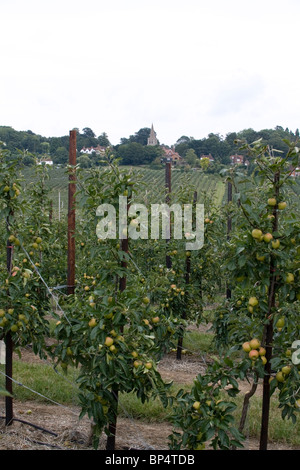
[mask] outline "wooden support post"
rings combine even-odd
[[[227,199],[228,205],[231,201],[232,203],[232,183],[229,181],[228,180],[227,187]],[[227,240],[229,240],[231,231],[232,229],[232,220],[230,216],[228,214],[227,221]],[[227,284],[226,289],[226,298],[229,299],[231,298],[231,289],[230,289]]]
[[[107,440],[106,446],[106,450],[115,450],[116,431],[117,427],[117,421],[118,399],[119,391],[117,387],[113,387],[112,392],[114,396],[115,400],[115,417],[114,421],[109,424],[109,434]],[[126,289],[127,278],[124,272],[119,281],[119,291],[121,292]],[[128,238],[126,238],[121,240],[121,249],[126,255],[128,252]],[[124,270],[127,269],[127,261],[124,257],[121,262],[121,266]],[[129,203],[127,207],[127,213],[129,208]]]
[[[180,334],[178,338],[177,348],[176,355],[177,360],[181,360],[182,356],[183,339],[184,333],[184,329],[182,325],[180,327]],[[188,286],[190,282],[191,264],[191,260],[190,256],[186,256],[185,263],[185,280],[186,286]],[[188,302],[189,298],[188,291],[186,288],[185,297],[186,309],[183,311],[182,318],[186,320],[186,310],[188,307]],[[194,212],[196,209],[197,197],[197,193],[195,190],[194,194],[193,203],[193,208]],[[194,227],[194,218],[193,221],[192,227],[194,231]]]
[[[165,177],[166,197],[166,203],[168,204],[170,203],[171,185],[171,162],[166,162],[165,173]],[[172,261],[170,255],[166,254],[166,266],[169,270],[172,266]],[[170,240],[171,239],[167,239],[166,241],[167,245],[166,246],[168,251],[168,244]],[[170,237],[171,235],[171,219],[170,221]]]
[[[11,396],[5,396],[6,406],[6,425],[11,425],[13,420],[13,400],[12,396],[13,388],[12,384],[13,366],[13,343],[10,331],[5,336],[5,363],[6,385],[6,389]],[[12,243],[7,239],[7,271],[10,276],[12,268],[13,248]]]
[[[76,130],[70,131],[69,144],[69,176],[68,199],[68,269],[67,290],[68,294],[74,294],[75,286],[75,207],[76,177]]]
[[[266,350],[266,357],[267,361],[265,365],[264,372],[263,386],[262,409],[261,425],[260,444],[259,450],[267,450],[268,440],[269,419],[270,407],[270,387],[271,365],[271,361],[273,352],[273,336],[274,336],[272,315],[275,309],[276,291],[276,273],[277,269],[276,262],[276,256],[271,253],[270,259],[269,276],[268,307],[268,311],[266,315],[266,323],[264,329],[263,345]],[[278,231],[278,205],[276,204],[273,209],[272,230],[273,233]],[[280,174],[278,171],[274,176],[275,197],[278,202],[279,197],[280,179]]]

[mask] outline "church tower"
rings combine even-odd
[[[152,125],[149,138],[148,137],[147,145],[149,146],[153,146],[158,145],[158,141],[156,137],[156,132],[154,131],[153,124]]]

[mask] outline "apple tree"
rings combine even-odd
[[[278,405],[282,410],[282,417],[295,420],[299,412],[300,395],[299,354],[299,341],[300,325],[299,318],[300,308],[299,301],[300,281],[299,270],[300,254],[299,207],[292,206],[293,196],[291,175],[293,169],[299,165],[299,150],[296,143],[286,142],[287,150],[285,155],[270,149],[259,141],[249,145],[244,145],[253,161],[254,171],[250,178],[238,170],[228,170],[228,176],[235,190],[234,199],[235,207],[230,207],[232,230],[223,245],[224,254],[221,269],[230,293],[216,309],[213,325],[215,333],[215,343],[221,358],[215,358],[204,374],[196,379],[195,385],[189,394],[178,394],[174,417],[175,423],[183,429],[181,433],[173,433],[172,440],[178,447],[186,445],[191,448],[203,445],[209,438],[213,446],[235,448],[241,440],[237,438],[243,431],[249,400],[256,390],[259,380],[263,380],[263,394],[260,445],[261,451],[267,448],[271,396],[278,397]],[[232,418],[225,416],[220,421],[221,411],[217,406],[215,414],[209,414],[207,407],[208,394],[211,398],[216,395],[223,410],[232,411],[232,405],[221,404],[231,381],[230,393],[239,394],[238,379],[252,381],[251,391],[245,395],[239,426],[234,428],[232,440]],[[218,371],[219,381],[212,379]],[[220,422],[222,431],[220,436]]]
[[[40,277],[30,264],[23,250],[25,244],[26,232],[24,228],[28,207],[26,198],[22,197],[22,181],[20,175],[20,159],[11,157],[7,150],[1,150],[0,159],[0,207],[2,224],[1,229],[1,237],[3,245],[1,269],[0,274],[0,334],[2,338],[11,337],[14,346],[24,346],[28,344],[32,344],[34,352],[44,356],[44,338],[48,331],[48,323],[45,319],[46,310],[42,306],[40,301],[41,291]]]
[[[285,155],[275,151],[258,141],[250,145],[246,145],[242,148],[247,149],[255,164],[254,171],[250,178],[238,173],[230,177],[235,190],[235,196],[237,204],[235,214],[232,214],[233,227],[227,246],[226,255],[227,259],[223,266],[231,291],[231,299],[216,312],[215,328],[225,333],[217,338],[218,344],[238,350],[244,343],[242,360],[249,366],[249,372],[256,384],[259,378],[263,378],[263,395],[261,437],[261,449],[266,449],[271,395],[277,390],[282,416],[295,419],[298,412],[298,399],[299,379],[298,366],[292,362],[292,344],[299,339],[299,293],[300,289],[299,266],[299,208],[292,205],[292,171],[299,163],[299,150],[296,143],[286,142],[287,150]],[[256,347],[249,347],[248,343],[256,339]]]
[[[57,342],[51,350],[55,362],[65,370],[71,367],[78,367],[79,398],[82,411],[81,415],[87,414],[93,420],[93,443],[96,448],[103,430],[108,434],[107,446],[116,431],[119,394],[133,392],[144,402],[158,395],[166,406],[169,402],[168,387],[163,381],[157,369],[157,362],[161,356],[156,334],[168,336],[168,324],[167,319],[160,317],[150,299],[147,283],[141,281],[140,272],[130,269],[137,265],[130,251],[130,242],[128,238],[119,237],[118,230],[120,220],[119,196],[127,196],[129,202],[134,201],[136,186],[135,178],[130,171],[120,169],[108,150],[105,165],[90,170],[89,175],[78,172],[77,212],[80,218],[76,231],[76,241],[78,248],[76,282],[75,293],[63,299],[61,305],[64,314],[58,317],[55,332]],[[100,237],[97,229],[99,220],[105,220],[97,214],[97,208],[106,202],[114,209],[112,220],[107,219],[107,230],[113,230],[117,227],[116,236]]]

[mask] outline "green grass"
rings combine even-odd
[[[213,339],[213,335],[209,333],[202,333],[195,330],[187,330],[184,335],[183,342],[183,348],[188,350],[188,351],[196,354],[200,352],[205,353],[211,352],[212,345]]]
[[[270,408],[269,431],[269,441],[285,443],[294,446],[300,446],[300,421],[299,418],[295,424],[289,419],[282,419],[281,414],[281,410],[278,406],[278,402],[276,398],[276,394],[274,394],[271,399]],[[250,403],[247,418],[244,430],[246,437],[259,439],[260,437],[261,418],[262,400],[261,396],[255,395],[250,399]],[[235,400],[238,407],[235,415],[238,423],[240,418],[240,413],[243,402],[243,395],[238,395]]]
[[[15,360],[13,366],[13,380],[17,383],[13,383],[13,395],[14,399],[22,401],[31,400],[35,400],[39,402],[49,403],[48,397],[55,402],[65,405],[74,404],[74,398],[78,405],[77,394],[77,386],[73,385],[77,374],[74,370],[67,374],[69,376],[64,376],[62,371],[59,367],[56,373],[51,365],[44,364],[27,363],[20,360]],[[5,378],[1,373],[0,378],[0,387],[5,388]],[[5,368],[2,364],[0,367],[1,372],[5,373]]]

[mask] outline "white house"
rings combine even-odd
[[[51,165],[53,165],[53,161],[49,159],[42,159],[36,163],[39,165],[43,165],[41,164],[47,165],[53,166]]]

